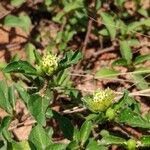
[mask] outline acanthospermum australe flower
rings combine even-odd
[[[42,58],[42,59],[39,66],[38,67],[39,72],[42,74],[46,74],[48,76],[52,75],[54,72],[55,71],[57,70],[58,66],[58,57],[57,56],[50,53],[46,53]]]
[[[115,97],[115,95],[113,91],[110,89],[108,88],[104,90],[96,90],[95,93],[94,91],[92,95],[84,97],[83,100],[84,104],[88,107],[87,108],[93,112],[97,113],[100,112],[104,111],[109,107],[111,106]]]

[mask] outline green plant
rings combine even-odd
[[[102,39],[104,45],[112,43],[113,50],[118,49],[117,59],[113,60],[111,67],[99,69],[96,73],[96,79],[108,77],[115,78],[121,75],[131,74],[135,84],[139,89],[148,89],[149,85],[144,78],[149,74],[149,68],[143,67],[143,63],[150,60],[150,54],[139,55],[134,55],[132,49],[140,44],[136,34],[137,33],[145,34],[149,30],[150,22],[148,10],[144,9],[138,1],[134,1],[136,8],[135,12],[136,16],[135,19],[129,10],[125,6],[126,0],[116,0],[107,2],[97,0],[89,2],[84,0],[65,0],[61,1],[49,0],[31,2],[24,0],[9,0],[14,10],[4,17],[3,25],[14,28],[18,27],[28,34],[24,47],[26,56],[25,59],[21,59],[18,52],[6,63],[2,64],[0,68],[4,76],[4,80],[0,80],[0,107],[6,112],[6,116],[0,119],[0,149],[25,150],[104,150],[108,150],[113,145],[130,150],[146,148],[150,148],[150,137],[149,133],[150,125],[150,112],[142,113],[141,103],[134,98],[134,94],[129,91],[125,90],[119,93],[110,88],[98,89],[87,94],[77,88],[74,77],[72,72],[83,70],[83,74],[78,74],[82,78],[85,74],[90,67],[88,66],[93,58],[88,60],[83,56],[89,52],[78,50],[72,50],[73,44],[80,48],[83,41],[81,37],[85,34],[84,45],[88,41],[86,37],[90,37],[89,47],[95,46],[94,53],[96,48],[95,44],[98,40],[96,38]],[[19,140],[14,133],[14,129],[27,125],[31,125],[31,130],[26,140]],[[140,137],[136,137],[122,128],[130,128],[134,130],[138,129],[143,133]],[[22,112],[18,112],[17,103],[22,102],[27,111],[27,115]],[[116,69],[117,66],[121,66],[126,67],[127,71],[123,74]],[[90,33],[90,27],[86,25],[92,20],[101,19],[101,23],[92,21],[91,34]],[[121,129],[117,132],[108,128],[115,125]],[[51,34],[50,26],[56,26],[55,31],[56,35]],[[38,16],[37,13],[49,15],[46,19]],[[114,8],[114,12],[109,12],[110,8]],[[43,29],[44,20],[46,22]],[[44,30],[48,25],[48,30]],[[43,38],[46,42],[42,43]],[[97,56],[94,61],[98,60]],[[34,16],[38,17],[34,20]]]

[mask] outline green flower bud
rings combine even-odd
[[[94,92],[92,96],[88,96],[83,99],[83,100],[85,104],[91,111],[96,113],[104,111],[109,107],[111,106],[115,97],[115,95],[112,90],[111,91],[108,87],[108,89],[102,90],[98,90],[95,92]]]
[[[115,118],[115,110],[111,108],[108,108],[106,112],[106,114],[105,114],[109,121],[110,120],[111,120]]]
[[[56,71],[58,67],[58,58],[54,55],[50,53],[47,54],[43,56],[39,66],[37,68],[39,73],[43,75],[44,74],[48,75],[49,76],[53,74],[55,70]]]
[[[128,150],[135,150],[136,148],[136,141],[132,139],[129,139],[127,142],[127,146]]]

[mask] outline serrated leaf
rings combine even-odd
[[[111,135],[106,135],[108,136],[104,136],[100,141],[100,145],[114,145],[112,144],[119,145],[125,145],[126,144],[126,140],[120,137]]]
[[[117,111],[121,111],[123,109],[127,107],[133,109],[131,110],[139,114],[141,113],[140,111],[140,107],[139,103],[135,100],[133,99],[134,98],[129,96],[129,92],[127,91],[125,91],[123,97],[116,103],[114,103],[113,108],[114,109]]]
[[[112,65],[113,67],[118,66],[128,66],[127,61],[125,59],[121,58],[119,59],[118,59],[114,61],[113,61]]]
[[[119,74],[119,72],[115,70],[107,68],[103,68],[101,69],[98,71],[97,71],[95,76],[98,78],[104,78],[107,77],[105,78],[110,77],[117,77]]]
[[[88,139],[92,130],[92,122],[90,121],[85,121],[82,125],[80,131],[80,137],[81,145],[83,146]]]
[[[129,125],[133,127],[148,128],[150,128],[150,123],[139,114],[135,112],[134,113],[131,109],[127,108],[125,109],[123,109],[119,114],[117,118],[117,120],[119,123],[123,123]]]
[[[49,100],[47,100],[47,99],[36,94],[34,94],[30,96],[30,100],[28,102],[28,106],[29,110],[38,123],[44,126],[45,126],[46,122],[45,117],[46,110],[49,104]]]
[[[127,41],[120,41],[120,50],[122,57],[126,60],[128,65],[130,65],[132,62],[132,52]]]
[[[149,88],[148,84],[142,75],[138,74],[133,74],[132,77],[135,82],[135,84],[138,88],[142,90],[147,89]]]
[[[22,73],[26,74],[35,75],[37,74],[37,71],[29,62],[20,60],[18,61],[16,61],[8,64],[3,70],[5,73],[9,73],[14,72]]]
[[[8,92],[8,86],[6,82],[2,80],[1,82],[0,80],[0,107],[4,109],[6,111],[11,114],[12,112],[12,108],[9,101]]]
[[[22,85],[21,87],[21,84],[19,82],[15,84],[15,88],[17,89],[19,95],[24,102],[24,103],[28,104],[28,102],[30,98],[30,96],[25,89],[25,87],[24,89]]]
[[[141,55],[136,57],[134,61],[134,63],[135,65],[140,64],[148,60],[150,60],[150,54],[145,54],[147,55]]]
[[[29,17],[27,16],[19,16],[19,17],[12,15],[7,15],[4,20],[4,25],[11,27],[19,27],[25,31],[25,32],[29,32],[30,27],[31,25],[31,21]]]
[[[11,0],[11,5],[16,7],[19,6],[25,2],[25,0]]]
[[[116,36],[116,25],[113,18],[110,14],[103,12],[100,13],[100,14],[103,20],[104,24],[106,27],[112,39],[114,39]]]
[[[32,130],[29,136],[29,141],[31,141],[37,149],[38,150],[45,150],[47,146],[48,147],[51,143],[50,144],[50,139],[45,131],[42,127],[42,126],[38,124],[38,125],[35,126]]]

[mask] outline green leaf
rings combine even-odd
[[[51,108],[47,108],[46,113],[46,117],[49,118],[49,119],[53,117],[53,113]]]
[[[138,40],[136,39],[130,39],[128,40],[127,41],[127,42],[130,47],[133,46],[138,46],[140,44]]]
[[[123,21],[119,19],[119,20],[116,21],[116,26],[119,27],[119,28],[121,35],[126,35],[127,31],[127,26]],[[118,30],[118,29],[117,28],[117,30]]]
[[[142,147],[150,147],[150,135],[143,135],[140,139],[140,140]]]
[[[26,32],[30,32],[29,31],[31,25],[31,21],[29,17],[30,16],[19,16],[19,17],[12,15],[7,15],[4,20],[4,25],[11,27],[19,27]]]
[[[57,15],[52,18],[53,21],[58,23],[62,23],[62,19],[65,14],[65,12],[64,11],[60,11],[60,12],[56,14]],[[58,36],[60,32],[56,35]]]
[[[12,144],[12,150],[31,150],[30,146],[29,145],[28,141],[24,141],[18,142],[13,141],[11,144]]]
[[[150,18],[143,20],[141,20],[143,26],[145,26],[150,27]]]
[[[104,24],[106,27],[112,39],[114,39],[116,36],[116,25],[113,18],[110,14],[103,12],[100,13],[100,14],[103,20]]]
[[[144,67],[138,67],[140,68],[136,68],[134,72],[134,74],[144,74],[142,75],[150,73],[150,68]]]
[[[81,52],[77,51],[76,52],[68,51],[69,52],[65,52],[64,59],[61,60],[59,64],[60,66],[59,67],[60,69],[59,70],[65,69],[66,68],[74,64],[78,63],[78,62],[83,56]]]
[[[132,62],[132,52],[129,46],[127,41],[120,41],[120,50],[122,57],[126,60],[128,65],[130,65]]]
[[[148,89],[149,88],[148,84],[142,75],[138,74],[133,74],[132,77],[135,83],[135,85],[139,88],[137,89],[145,90],[143,89]]]
[[[2,132],[3,137],[9,142],[12,142],[13,141],[11,133],[7,130],[9,129],[4,128]]]
[[[141,19],[140,21],[136,21],[129,24],[128,27],[128,33],[134,31],[134,32],[140,30],[142,30],[142,26],[145,26],[150,27],[150,19],[149,18],[147,19]]]
[[[71,141],[68,145],[66,149],[67,150],[78,150],[79,148],[80,147],[78,142],[76,141]]]
[[[50,139],[45,131],[42,127],[42,126],[38,124],[38,125],[35,126],[32,130],[29,136],[29,141],[31,141],[37,149],[38,150],[45,150],[47,146],[48,147],[51,143],[50,144]]]
[[[0,125],[0,131],[1,133],[4,128],[7,129],[8,129],[9,126],[12,120],[13,119],[9,116],[7,116],[3,118]]]
[[[126,144],[126,140],[120,137],[111,135],[106,135],[108,136],[104,136],[100,141],[100,145],[115,145],[113,144],[118,145],[125,145]]]
[[[124,0],[115,0],[115,4],[120,7],[122,7],[124,2],[126,1]]]
[[[25,2],[25,0],[11,0],[11,5],[16,7],[19,6]]]
[[[138,9],[138,13],[143,16],[146,17],[148,17],[149,16],[148,11],[149,10],[145,10],[147,9],[140,7],[142,8]]]
[[[79,51],[77,51],[73,53],[71,59],[70,58],[71,64],[75,64],[78,63],[78,62],[83,56],[81,52]]]
[[[68,12],[79,9],[79,8],[83,8],[83,5],[82,1],[74,1],[71,3],[67,3],[67,4],[66,6],[65,4],[64,11],[68,13]]]
[[[46,125],[45,115],[46,111],[47,108],[49,104],[49,100],[47,100],[47,99],[36,94],[30,96],[30,100],[28,102],[28,106],[29,110],[38,123],[44,126]]]
[[[150,128],[150,123],[139,114],[135,112],[134,112],[130,109],[128,108],[126,108],[121,111],[120,112],[118,116],[117,120],[119,123],[123,123],[129,125],[133,127],[148,128]]]
[[[6,82],[4,81],[0,81],[0,107],[4,109],[6,111],[11,114],[12,112],[12,108],[9,101],[8,92],[8,86]]]
[[[140,64],[148,60],[150,60],[150,54],[145,54],[147,55],[141,55],[136,57],[134,63],[135,65]]]
[[[112,65],[113,67],[118,66],[128,66],[126,59],[120,58],[121,59],[116,59],[118,60],[113,61]]]
[[[88,145],[87,144],[86,150],[108,150],[108,148],[103,146],[98,145],[98,144],[95,140],[91,139],[90,138]]]
[[[139,22],[135,21],[129,24],[128,25],[128,33],[131,33],[136,31],[142,28],[140,26],[143,24],[139,21],[137,21]]]
[[[130,108],[135,112],[139,114],[142,113],[140,111],[140,107],[138,102],[131,97],[129,95],[128,91],[125,91],[123,97],[116,103],[114,103],[113,108],[113,110],[114,108],[116,112],[118,112],[122,110],[125,110],[123,109],[127,107]]]
[[[68,75],[68,71],[70,70],[66,69],[61,71],[60,71],[57,76],[56,79],[55,83],[56,81],[56,85],[63,87],[64,86],[65,87],[69,87],[69,85],[71,85],[70,75]]]
[[[58,113],[54,111],[53,112],[53,117],[58,121],[60,128],[61,129],[63,133],[66,138],[71,139],[73,138],[73,132],[74,128],[70,120],[67,118],[63,116],[62,116]]]
[[[100,8],[102,4],[103,3],[99,0],[96,0],[95,3],[95,9],[98,11]]]
[[[78,144],[80,141],[80,133],[78,128],[74,127],[73,138],[73,140],[77,142]]]
[[[25,45],[25,50],[27,55],[27,59],[30,63],[34,63],[35,59],[34,50],[35,52],[35,46],[33,44],[29,43]]]
[[[101,29],[98,33],[101,35],[105,36],[109,36],[109,33],[107,29]]]
[[[66,150],[67,145],[66,144],[56,143],[54,144],[52,144],[48,146],[45,150]]]
[[[80,137],[81,145],[83,146],[88,139],[90,135],[92,128],[92,122],[90,121],[85,121],[82,125],[80,131]]]
[[[115,70],[107,68],[104,68],[100,69],[100,70],[96,72],[96,77],[99,78],[112,77],[117,77],[119,74],[119,72]]]
[[[27,74],[34,75],[38,74],[37,73],[36,69],[28,62],[26,61],[18,60],[20,61],[16,61],[9,64],[2,70],[6,73],[8,73],[15,72]]]
[[[20,59],[20,57],[18,53],[17,53],[11,58],[10,62],[19,61]]]
[[[52,4],[53,0],[44,0],[44,3],[46,6],[50,6]]]
[[[37,50],[35,48],[34,53],[36,65],[37,63],[39,65],[42,58]]]
[[[149,123],[150,121],[150,109],[145,116],[147,119]]]
[[[20,82],[19,82],[15,84],[15,88],[17,89],[19,95],[23,101],[24,101],[27,105],[30,98],[30,96],[25,89],[25,87],[24,89]]]
[[[9,87],[8,90],[9,101],[13,109],[15,109],[16,101],[15,89],[13,85]]]

